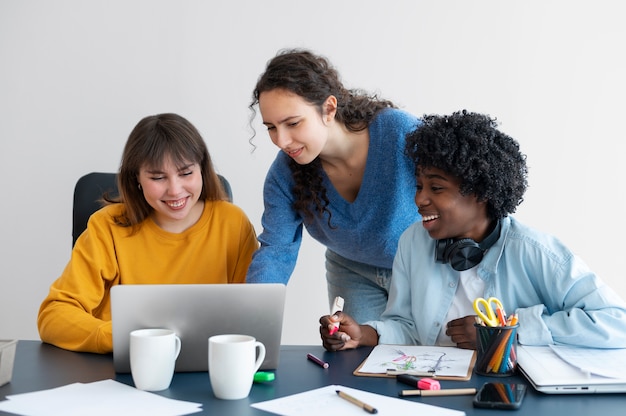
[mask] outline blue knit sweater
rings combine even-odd
[[[331,229],[328,225],[328,216],[317,217],[305,227],[311,236],[332,251],[351,260],[382,268],[391,268],[400,235],[411,224],[420,219],[414,200],[416,187],[414,165],[405,153],[405,135],[421,124],[418,119],[405,111],[396,109],[387,109],[380,112],[369,125],[370,140],[366,166],[360,190],[354,202],[350,203],[341,197],[325,174],[322,179],[330,202],[328,207],[332,214]],[[294,183],[288,164],[290,158],[281,151],[270,168],[264,184],[264,212],[262,218],[263,232],[258,236],[261,246],[255,253],[247,275],[247,283],[269,282],[287,283],[294,269],[302,239],[303,215],[293,209],[294,197],[292,190]]]

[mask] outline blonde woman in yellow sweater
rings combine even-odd
[[[145,117],[135,126],[126,143],[118,176],[119,199],[107,199],[107,205],[92,215],[85,231],[77,240],[70,260],[62,274],[51,286],[50,291],[39,310],[38,326],[41,340],[69,350],[107,353],[112,351],[112,334],[109,290],[115,284],[156,284],[243,283],[253,253],[258,247],[255,231],[248,218],[240,208],[228,202],[212,164],[206,145],[196,128],[184,118],[175,114],[162,114]]]

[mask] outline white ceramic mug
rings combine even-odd
[[[232,334],[212,336],[208,340],[208,367],[211,384],[214,395],[219,399],[232,400],[241,399],[248,396],[252,386],[254,375],[261,365],[265,357],[266,350],[264,345],[251,336]]]
[[[148,391],[159,391],[167,389],[171,382],[174,372],[175,366],[175,362],[181,350],[181,341],[174,331],[167,329],[141,329],[130,332],[130,364],[133,381],[137,389]]]

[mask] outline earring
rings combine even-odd
[[[142,190],[141,184],[139,182],[138,187],[139,188],[137,189]]]

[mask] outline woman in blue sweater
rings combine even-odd
[[[254,256],[247,275],[248,283],[271,282],[287,283],[294,269],[302,239],[303,225],[312,237],[327,247],[326,264],[329,304],[337,295],[344,298],[346,311],[360,322],[378,318],[386,305],[392,264],[399,237],[405,229],[420,218],[413,200],[415,186],[414,165],[404,152],[406,134],[419,126],[419,120],[388,101],[356,90],[348,90],[342,85],[337,72],[325,58],[304,50],[289,50],[281,52],[270,61],[257,83],[250,108],[255,116],[257,105],[272,142],[281,149],[267,174],[264,187],[263,232],[258,236],[261,246]]]

